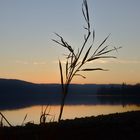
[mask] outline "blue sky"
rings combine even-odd
[[[0,77],[7,78],[16,78],[34,82],[59,83],[59,71],[57,62],[58,58],[63,59],[62,54],[66,51],[54,43],[51,39],[56,38],[53,32],[56,32],[60,34],[71,44],[75,47],[80,46],[84,35],[83,25],[85,25],[84,19],[82,15],[81,8],[82,0],[12,0],[0,0]],[[140,43],[140,0],[135,0],[88,0],[91,22],[96,32],[95,47],[110,33],[112,33],[107,43],[114,46],[122,46],[123,48],[119,50],[119,53],[112,54],[118,56],[118,60],[104,60],[96,63],[95,65],[111,69],[108,73],[102,72],[89,73],[86,80],[76,79],[72,82],[79,83],[120,83],[124,82],[129,83],[135,83],[140,82],[140,53],[139,55],[140,49],[139,45]]]

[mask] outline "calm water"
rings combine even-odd
[[[119,112],[123,112],[135,110],[140,110],[140,106],[132,105],[128,105],[124,106],[120,105],[66,105],[64,108],[63,116],[62,119],[73,119],[77,117],[77,118],[89,116],[95,116],[103,114],[107,114]],[[1,111],[8,120],[12,125],[21,125],[26,114],[27,114],[27,119],[26,117],[25,123],[30,122],[39,123],[40,113],[41,115],[42,106],[31,106],[33,107],[29,107],[21,109],[11,110],[7,110]],[[53,106],[53,105],[48,107],[46,112],[52,115],[53,116],[48,116],[47,120],[48,122],[52,120],[53,118],[56,122],[57,121],[59,112],[60,106],[57,105]],[[5,121],[4,123],[6,125],[7,125]],[[45,109],[45,106],[42,107]]]

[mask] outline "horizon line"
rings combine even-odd
[[[129,82],[129,84],[125,82],[121,82],[123,83],[72,83],[69,85],[120,85],[124,84],[129,85],[135,85],[140,84],[140,82],[135,83],[131,84]],[[0,80],[14,80],[21,81],[33,84],[49,84],[47,85],[52,84],[53,85],[58,84],[56,85],[61,85],[61,83],[53,83],[45,82],[47,83],[41,82],[43,83],[39,82],[34,82],[26,80],[19,79],[13,78],[6,78],[0,77]]]

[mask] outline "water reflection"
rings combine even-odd
[[[68,96],[66,99],[66,105],[102,105],[120,105],[124,106],[131,105],[135,105],[139,106],[140,104],[140,96],[115,96],[117,95],[113,96],[107,95],[106,96],[100,95],[87,95],[86,93],[84,94],[68,94]],[[21,98],[20,95],[18,99],[16,99],[16,100],[11,97],[2,99],[1,97],[0,100],[0,110],[11,110],[23,108],[32,106],[43,105],[60,105],[61,100],[61,96],[58,94],[53,94],[50,96],[43,94],[45,95],[39,96],[37,94],[37,96],[31,99],[29,97],[27,98]]]
[[[64,108],[64,112],[62,120],[63,119],[73,119],[77,117],[77,118],[89,116],[95,116],[105,114],[107,114],[119,112],[123,112],[135,110],[140,110],[140,106],[132,105],[127,105],[124,107],[121,105],[66,105]],[[33,107],[22,108],[24,109],[8,110],[2,111],[2,112],[8,120],[12,125],[21,125],[25,115],[28,114],[25,123],[30,122],[39,123],[40,113],[41,115],[41,110],[42,106],[31,106]],[[59,112],[60,106],[56,105],[52,105],[51,107],[50,114],[55,115],[55,121],[57,121]],[[49,122],[51,118],[47,118],[48,123]]]
[[[63,117],[62,119],[73,119],[77,117],[95,116],[103,114],[107,114],[119,112],[123,112],[135,110],[140,110],[140,96],[112,96],[108,95],[104,96],[103,95],[77,94],[68,94],[68,96],[66,100],[66,104],[64,108]],[[58,118],[60,106],[61,97],[58,93],[57,95],[54,94],[50,96],[46,95],[38,96],[38,95],[31,100],[30,98],[21,98],[19,95],[19,98],[15,100],[11,97],[7,98],[0,98],[0,110],[12,125],[21,125],[26,114],[27,114],[27,118],[25,122],[30,122],[39,123],[42,105],[44,107],[49,104],[50,107],[51,105],[50,114],[51,114],[56,117],[55,118],[55,122]],[[47,121],[50,121],[51,117],[50,119],[48,116]]]
[[[130,105],[135,105],[139,106],[140,104],[140,97],[138,96],[134,96],[130,95],[126,96],[119,96],[121,95],[117,96],[118,95],[112,96],[110,95],[102,96],[99,95],[97,96],[99,103],[104,104],[106,104],[115,105],[113,104],[125,106]]]

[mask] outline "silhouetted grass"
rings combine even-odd
[[[0,140],[23,140],[27,139],[36,140],[56,140],[60,139],[63,140],[65,139],[70,140],[74,139],[75,140],[87,140],[85,139],[92,140],[105,140],[103,139],[112,140],[135,140],[139,139],[140,135],[140,111],[134,111],[136,112],[130,112],[122,113],[118,113],[107,115],[102,115],[95,117],[90,117],[82,118],[71,120],[67,120],[59,122],[47,123],[49,124],[43,125],[27,124],[26,126],[8,127],[4,127],[0,128]]]
[[[60,121],[62,116],[64,104],[65,104],[65,100],[69,90],[69,86],[72,80],[75,76],[79,76],[83,78],[87,78],[85,76],[81,74],[81,72],[98,71],[107,71],[106,69],[98,67],[91,67],[83,68],[87,63],[92,62],[98,59],[115,58],[117,57],[109,55],[107,54],[113,51],[116,51],[122,47],[117,47],[110,48],[110,46],[109,45],[105,45],[106,42],[109,37],[109,35],[106,37],[94,51],[92,50],[94,42],[95,37],[95,33],[94,29],[92,29],[90,22],[90,18],[88,8],[87,0],[83,0],[82,8],[82,12],[86,23],[86,25],[84,28],[86,31],[86,35],[85,33],[83,43],[81,47],[77,48],[77,50],[74,50],[74,47],[73,47],[60,35],[56,33],[55,33],[59,40],[57,40],[53,39],[53,41],[60,45],[68,50],[68,54],[66,54],[66,58],[65,71],[63,69],[61,61],[59,59],[59,64],[61,80],[62,90],[63,97],[62,98],[60,112],[59,116],[58,121]],[[93,40],[89,43],[89,41],[91,39]]]
[[[45,109],[43,111],[43,107],[42,105],[42,109],[40,117],[40,124],[41,124],[45,125],[47,121],[48,121],[52,122],[50,121],[54,122],[55,118],[55,115],[50,114],[51,106],[47,105]],[[47,120],[50,115],[51,117],[51,119],[49,120]],[[48,113],[47,111],[48,108]]]
[[[0,113],[1,118],[2,116],[1,121],[0,123],[2,127],[3,125],[3,120],[5,120],[7,124],[11,127],[13,126],[11,124],[4,115],[0,112]]]

